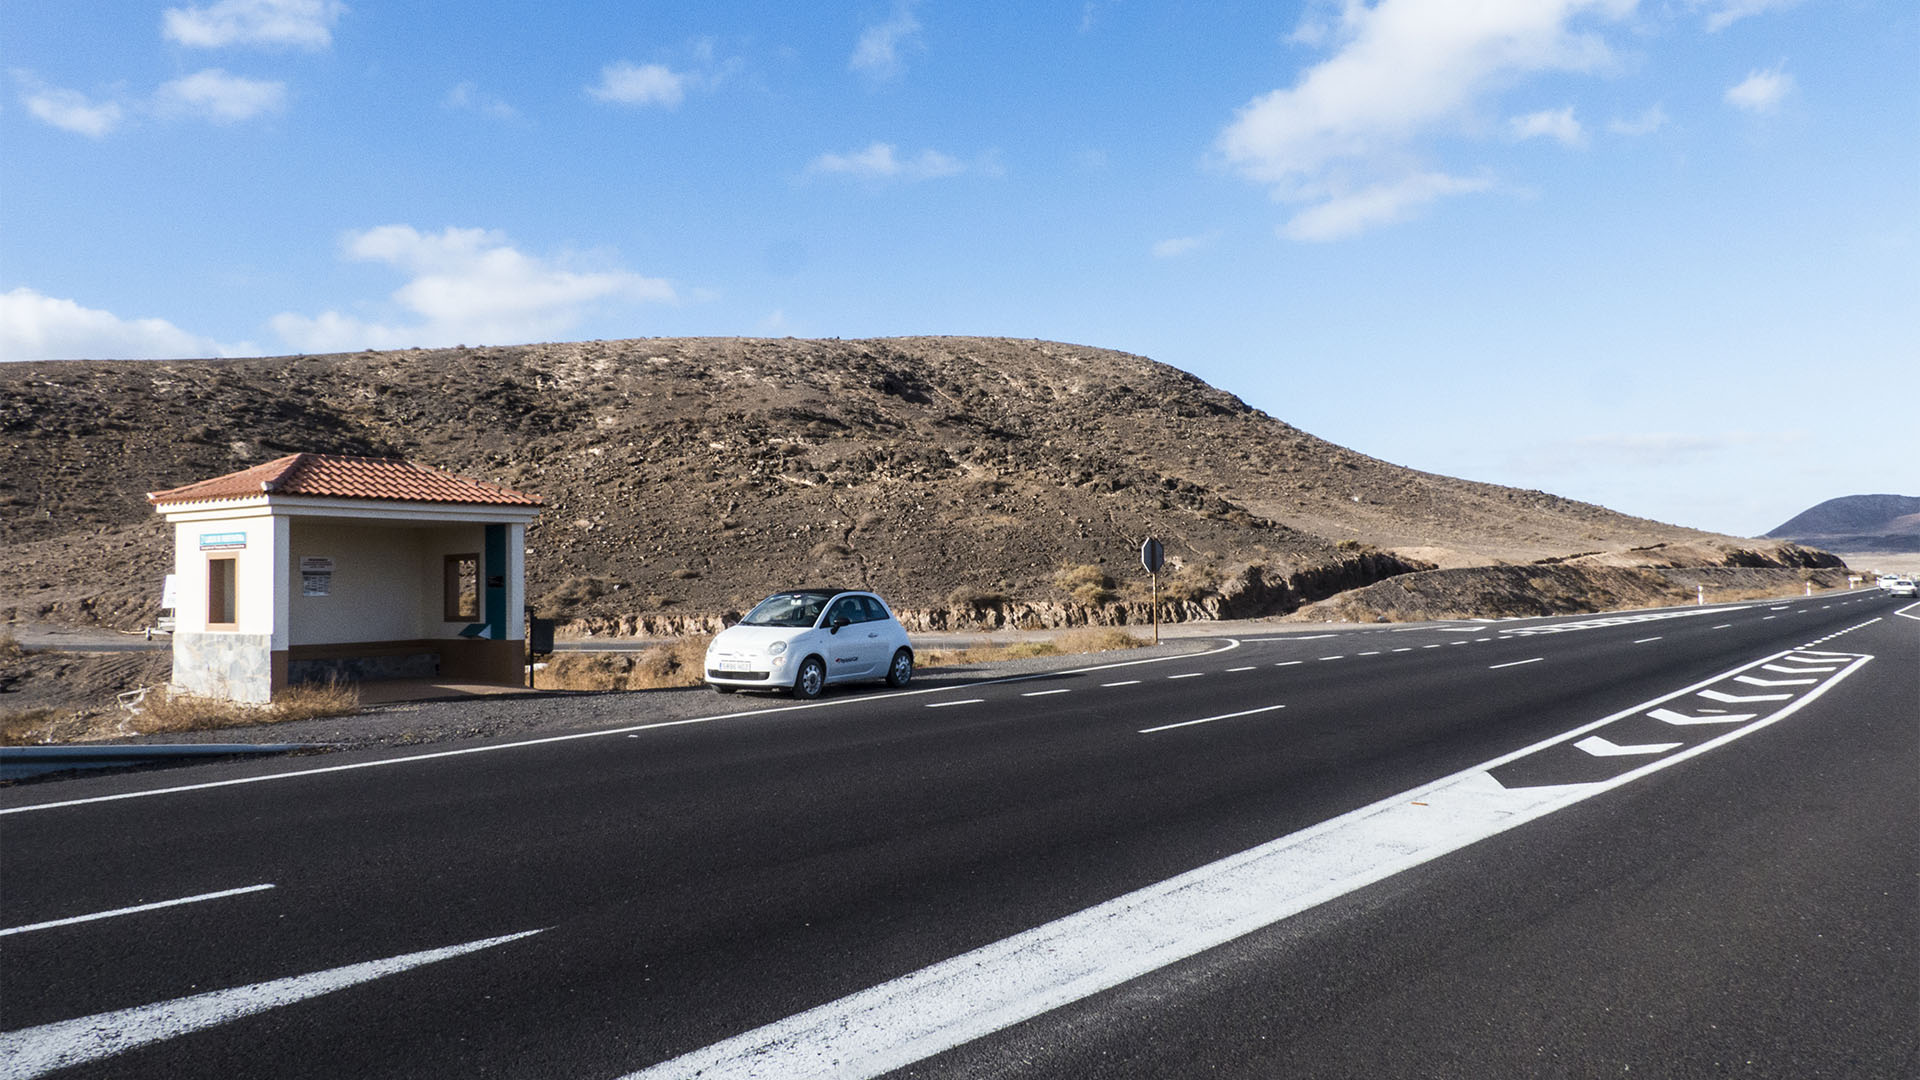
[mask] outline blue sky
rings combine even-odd
[[[0,358],[242,355],[646,336],[983,334],[1055,339],[1126,350],[1181,367],[1314,434],[1413,468],[1556,492],[1679,524],[1753,535],[1832,495],[1920,490],[1920,11],[1910,0],[1424,0],[1192,5],[1125,0],[978,5],[929,0],[804,4],[287,1],[5,3],[0,19]]]

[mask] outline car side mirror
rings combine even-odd
[[[845,616],[837,616],[831,621],[830,630],[831,633],[836,634],[844,627],[851,624],[851,619]]]

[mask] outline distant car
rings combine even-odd
[[[833,589],[797,589],[768,596],[739,622],[715,636],[705,656],[705,682],[720,694],[743,689],[788,690],[797,698],[816,698],[828,684],[879,679],[894,687],[906,687],[913,674],[914,652],[904,629],[881,598],[871,592]]]
[[[1909,577],[1897,577],[1886,588],[1893,596],[1906,597],[1915,597],[1920,594],[1920,586],[1917,586],[1915,580]]]

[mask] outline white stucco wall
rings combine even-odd
[[[290,577],[291,644],[300,645],[455,637],[468,623],[444,621],[442,579],[444,555],[482,551],[484,526],[413,527],[295,519],[285,563]],[[304,596],[301,566],[302,558],[331,558],[333,565],[326,596]]]
[[[209,609],[209,564],[212,559],[230,557],[236,560],[236,622],[228,632],[272,636],[276,628],[274,537],[277,528],[284,529],[285,523],[263,513],[259,516],[233,518],[217,521],[184,523],[175,529],[175,566],[177,595],[176,626],[183,632],[207,632]],[[204,551],[201,538],[244,533],[244,547]]]

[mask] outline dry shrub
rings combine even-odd
[[[700,686],[703,681],[705,652],[711,640],[711,635],[698,635],[651,647],[637,653],[605,653],[571,652],[555,654],[536,678],[540,689],[589,690],[641,690]]]
[[[335,681],[321,684],[303,684],[287,688],[269,705],[254,705],[173,692],[167,687],[158,688],[145,697],[129,724],[136,733],[145,734],[207,730],[280,723],[324,717],[356,715],[360,710],[359,692],[352,684]]]
[[[1082,564],[1062,567],[1055,575],[1053,581],[1054,585],[1074,600],[1084,605],[1095,606],[1106,604],[1117,598],[1114,580],[1104,567],[1094,564]]]
[[[29,745],[41,741],[47,728],[62,715],[58,709],[42,707],[20,710],[11,710],[0,714],[0,745],[10,746]]]
[[[623,584],[607,577],[590,575],[570,578],[546,592],[535,603],[536,615],[543,618],[563,618],[574,609],[621,589]]]
[[[11,630],[0,633],[0,659],[17,659],[25,656],[29,653],[18,641]]]
[[[1004,593],[965,586],[960,586],[950,591],[946,598],[947,606],[954,608],[964,608],[976,610],[994,608],[1006,604],[1010,598]]]

